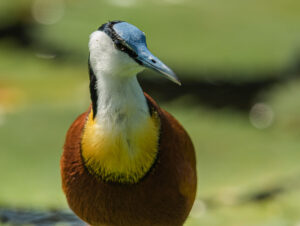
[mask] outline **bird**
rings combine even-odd
[[[196,192],[197,182],[195,152],[191,138],[181,124],[169,113],[162,108],[146,93],[142,89],[137,79],[137,74],[146,68],[154,70],[177,84],[181,84],[174,72],[160,60],[150,52],[147,46],[145,33],[135,26],[124,21],[115,21],[106,22],[90,35],[89,42],[89,87],[91,104],[87,111],[76,119],[68,130],[60,163],[61,169],[62,187],[70,208],[77,216],[90,225],[102,226],[180,226],[184,224],[194,203]]]

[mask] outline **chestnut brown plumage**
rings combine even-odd
[[[89,172],[84,163],[81,153],[81,141],[83,130],[91,108],[76,119],[68,131],[61,160],[61,167],[62,185],[70,208],[83,220],[91,225],[120,226],[182,226],[192,207],[195,198],[196,188],[196,176],[195,155],[193,145],[187,133],[174,117],[157,105],[152,98],[145,94],[148,104],[152,112],[157,112],[160,119],[160,126],[159,149],[155,162],[148,173],[138,182],[134,184],[123,184],[115,182],[106,182]]]

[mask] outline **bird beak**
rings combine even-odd
[[[181,83],[174,72],[167,66],[150,52],[145,46],[142,50],[138,51],[138,54],[137,59],[142,62],[143,66],[159,72],[164,75],[170,80],[179,85],[181,85]]]

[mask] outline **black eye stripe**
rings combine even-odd
[[[121,50],[122,51],[129,49],[128,50],[130,49],[128,48],[127,47],[127,46],[122,43],[124,42],[116,41],[114,43],[117,49]]]
[[[130,57],[135,58],[138,56],[135,51],[127,47],[123,42],[118,40],[119,41],[116,41],[114,42],[117,49],[128,54]]]

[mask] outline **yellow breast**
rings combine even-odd
[[[159,138],[160,122],[157,112],[155,112],[145,120],[133,129],[124,131],[107,131],[100,125],[95,122],[92,111],[91,111],[87,120],[83,134],[81,143],[82,155],[86,166],[91,173],[97,175],[103,180],[122,183],[137,183],[148,172],[155,161],[157,155]]]

